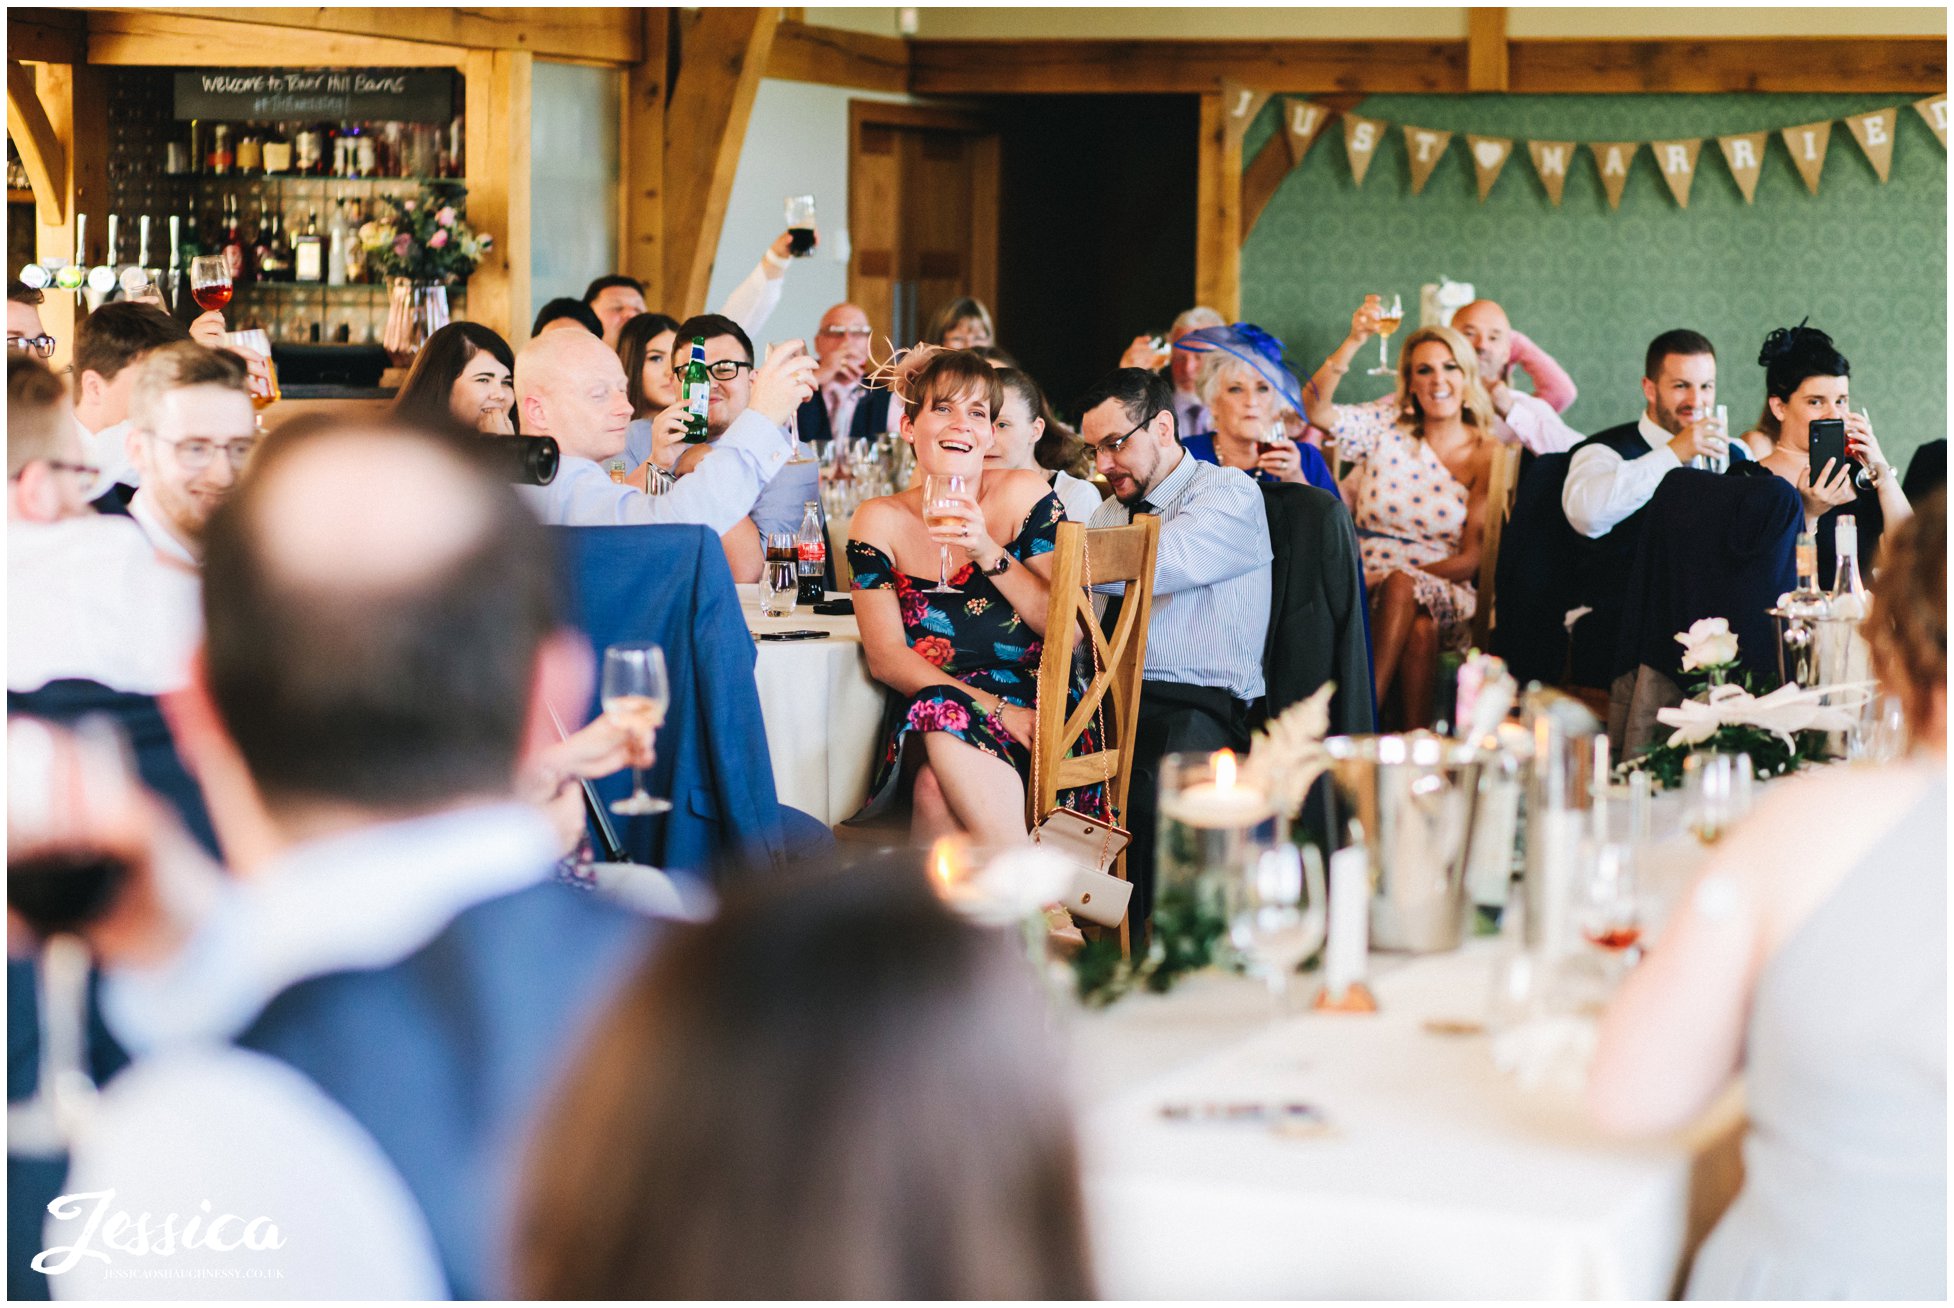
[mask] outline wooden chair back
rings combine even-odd
[[[1126,813],[1160,524],[1156,516],[1142,515],[1129,526],[1091,529],[1069,522],[1058,525],[1046,630],[1038,676],[1036,789],[1027,793],[1028,820],[1034,824],[1057,806],[1057,792],[1104,781],[1116,816]],[[1127,582],[1125,595],[1109,638],[1096,620],[1087,581],[1094,585]],[[1097,664],[1078,703],[1067,712],[1069,690],[1082,637],[1097,650]],[[1097,720],[1103,702],[1105,736],[1096,752],[1067,757],[1084,732]],[[1123,922],[1118,931],[1123,953],[1130,948],[1129,926]],[[1127,878],[1124,850],[1111,869],[1117,876]]]
[[[1522,451],[1521,446],[1502,444],[1494,452],[1489,486],[1480,566],[1476,585],[1477,601],[1471,628],[1472,645],[1482,650],[1488,649],[1488,637],[1495,623],[1495,581],[1499,551],[1505,524],[1510,515],[1518,482]]]

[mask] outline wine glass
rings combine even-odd
[[[601,687],[602,711],[628,731],[644,735],[648,748],[663,721],[669,704],[669,682],[661,647],[654,644],[633,643],[611,645],[605,651]],[[642,768],[632,767],[633,794],[610,805],[612,812],[628,816],[657,814],[671,811],[670,801],[649,795],[644,788]]]
[[[1401,325],[1403,317],[1401,297],[1393,294],[1387,304],[1380,295],[1380,306],[1378,312],[1377,327],[1380,343],[1380,365],[1367,371],[1369,376],[1394,376],[1396,369],[1388,362],[1387,351],[1388,339]]]
[[[1583,937],[1597,948],[1630,964],[1637,960],[1644,924],[1643,906],[1638,883],[1634,847],[1626,842],[1588,841],[1579,884],[1577,918]]]
[[[88,1069],[88,994],[92,954],[78,932],[111,908],[130,875],[125,855],[98,843],[89,833],[134,803],[133,764],[119,731],[107,718],[91,717],[64,731],[24,717],[8,725],[9,912],[40,939],[36,968],[41,1044],[39,1077],[32,1097],[8,1107],[9,1153],[38,1157],[62,1154],[94,1106],[97,1090]]]
[[[1250,856],[1229,888],[1229,934],[1232,945],[1262,973],[1271,995],[1274,1017],[1282,1016],[1290,978],[1297,966],[1323,945],[1327,931],[1327,901],[1321,857],[1314,847],[1300,848],[1286,842]]]
[[[773,548],[769,545],[769,557],[764,563],[760,591],[760,606],[762,615],[771,618],[784,618],[793,616],[797,606],[799,585],[799,567],[797,561],[771,557]]]
[[[1715,844],[1749,807],[1753,771],[1749,755],[1716,751],[1697,751],[1684,759],[1684,806],[1686,827],[1704,845]]]
[[[812,254],[817,243],[815,198],[811,195],[788,196],[785,203],[785,215],[790,237],[790,255],[797,258],[808,257]]]
[[[221,311],[229,302],[232,296],[233,286],[228,260],[222,255],[195,256],[191,261],[190,274],[192,298],[204,311]]]
[[[936,474],[926,477],[924,489],[924,518],[926,526],[933,528],[954,524],[958,519],[943,514],[938,510],[956,506],[967,498],[966,478],[957,474]],[[928,593],[958,593],[948,584],[950,548],[947,544],[939,546],[939,585],[928,589]]]

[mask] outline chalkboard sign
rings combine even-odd
[[[219,69],[177,71],[174,86],[175,117],[179,120],[203,119],[256,121],[286,119],[349,121],[389,120],[446,123],[454,116],[455,71],[451,69]]]

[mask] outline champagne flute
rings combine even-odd
[[[624,729],[643,736],[649,746],[663,722],[669,703],[669,683],[662,649],[654,643],[612,644],[605,651],[600,695],[604,712]],[[612,812],[628,816],[657,814],[671,811],[670,801],[649,795],[644,788],[642,768],[632,767],[633,794],[610,805]]]
[[[1323,945],[1327,931],[1327,901],[1321,857],[1314,847],[1300,848],[1286,842],[1252,856],[1230,886],[1229,929],[1231,944],[1261,972],[1270,992],[1273,1018],[1282,1017],[1291,976],[1297,966]]]
[[[1380,365],[1367,371],[1369,376],[1394,376],[1396,369],[1388,362],[1387,351],[1388,339],[1401,325],[1403,317],[1402,298],[1394,293],[1386,304],[1380,295],[1380,307],[1378,311],[1377,327],[1380,343]]]
[[[959,519],[943,514],[941,509],[957,507],[967,496],[966,478],[957,474],[935,474],[926,477],[924,489],[924,518],[926,526],[932,528],[953,525]],[[939,546],[939,585],[928,589],[928,593],[958,593],[948,582],[951,547],[945,544]]]
[[[221,311],[232,299],[233,285],[228,261],[223,255],[195,256],[191,261],[190,276],[192,296],[198,306],[206,311]]]

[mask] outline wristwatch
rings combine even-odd
[[[982,575],[994,578],[1000,576],[1010,568],[1012,561],[1011,555],[1006,551],[1001,553],[998,561],[993,567],[982,569]]]

